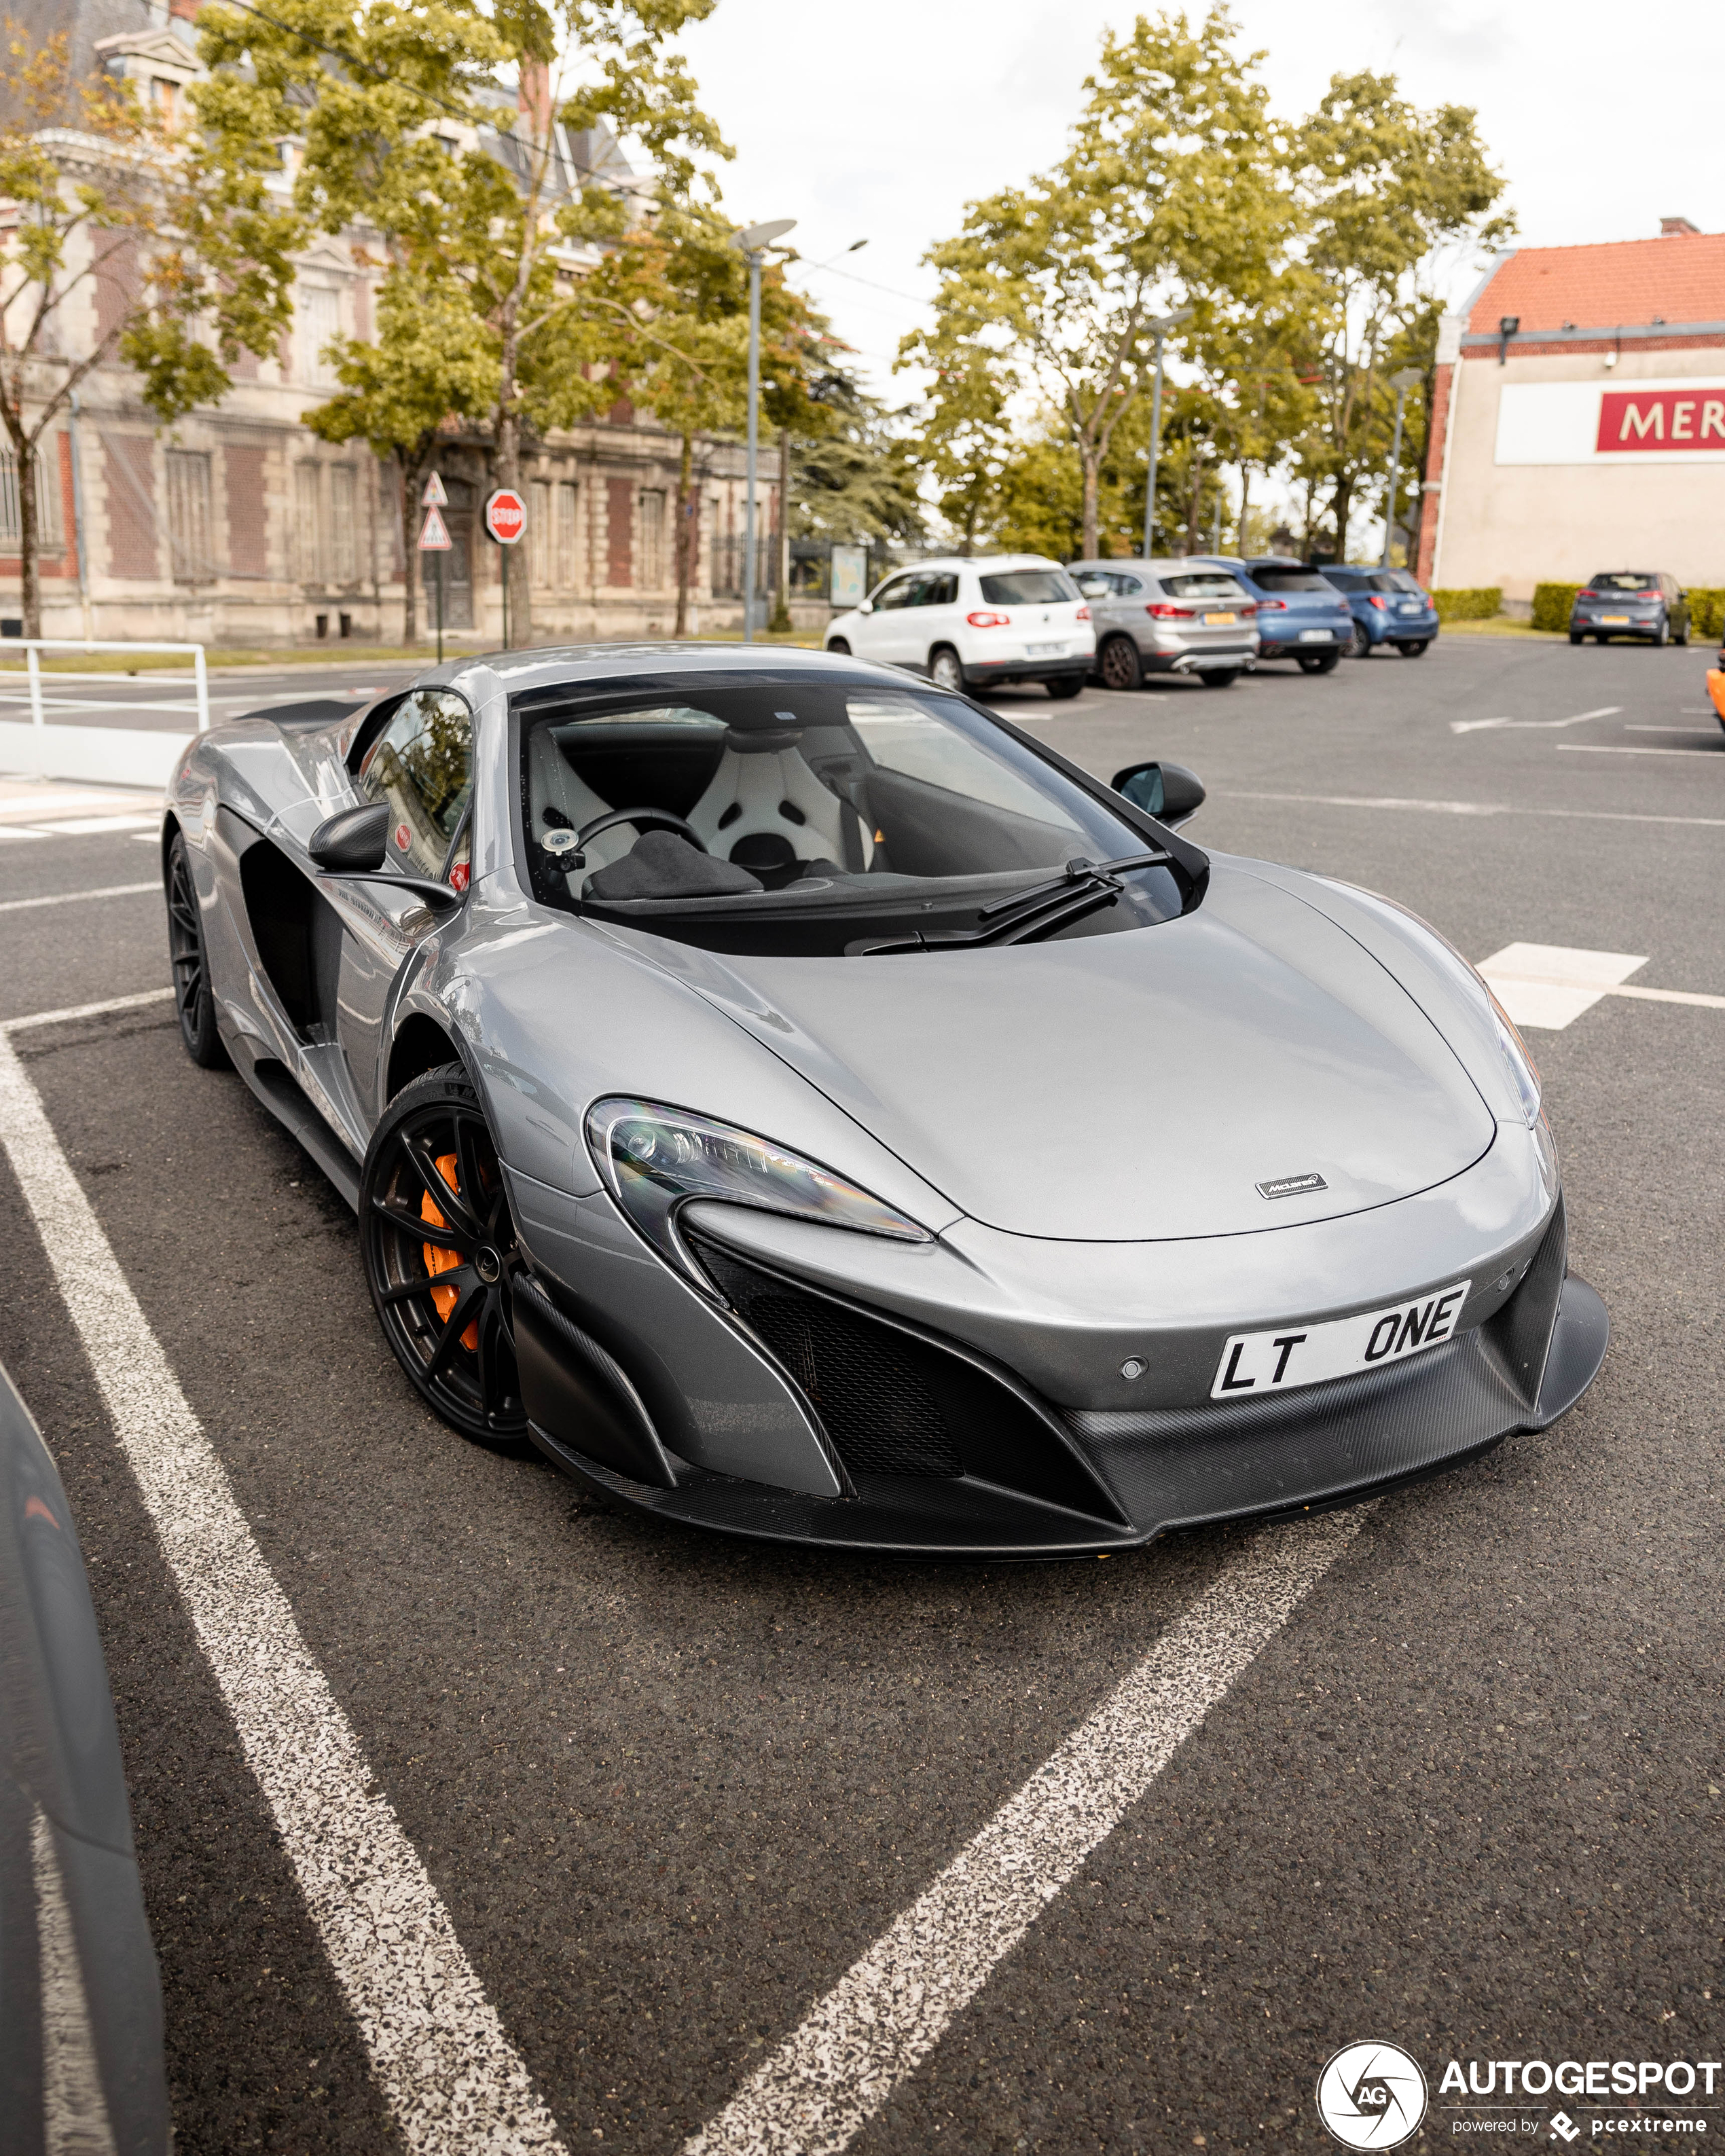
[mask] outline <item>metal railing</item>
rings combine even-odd
[[[200,644],[161,644],[131,641],[105,642],[75,639],[7,639],[0,642],[0,667],[14,648],[23,650],[27,658],[32,724],[39,728],[47,724],[39,654],[44,652],[94,654],[100,653],[192,654],[197,708],[197,732],[209,730],[210,716],[205,647]],[[65,673],[57,676],[62,680],[111,680],[111,675]]]

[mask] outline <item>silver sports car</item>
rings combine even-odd
[[[454,660],[361,711],[311,703],[223,724],[190,745],[170,786],[163,849],[180,1024],[198,1062],[232,1064],[353,1204],[377,1316],[408,1377],[447,1423],[482,1444],[526,1442],[620,1504],[732,1533],[878,1550],[1044,1557],[1128,1548],[1180,1524],[1327,1507],[1410,1481],[1553,1420],[1594,1378],[1608,1332],[1599,1296],[1568,1272],[1558,1165],[1532,1061],[1480,978],[1435,932],[1391,902],[1321,876],[1202,851],[1176,830],[1204,798],[1192,773],[1148,762],[1101,781],[966,697],[847,657],[689,645],[588,648]]]

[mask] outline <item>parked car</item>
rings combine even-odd
[[[1406,658],[1420,657],[1439,634],[1440,619],[1430,598],[1408,570],[1335,565],[1325,567],[1319,573],[1347,598],[1353,618],[1352,648],[1354,657],[1368,658],[1382,644],[1390,644]]]
[[[1706,676],[1706,683],[1710,699],[1718,716],[1722,729],[1725,729],[1725,641],[1722,641],[1722,647],[1715,663]]]
[[[1317,570],[1290,557],[1257,557],[1248,560],[1219,556],[1197,558],[1193,565],[1222,568],[1232,575],[1255,603],[1260,662],[1292,658],[1305,672],[1330,672],[1351,644],[1352,623],[1348,605]]]
[[[11,2071],[0,2074],[13,2099],[0,2128],[0,2144],[21,2153],[103,2149],[116,2156],[165,2156],[169,2145],[159,1976],[136,1860],[116,1721],[86,1573],[64,1488],[39,1433],[3,1370],[0,1370],[0,2043]]]
[[[1043,681],[1055,699],[1075,697],[1086,685],[1096,653],[1091,611],[1065,567],[1045,557],[1016,555],[983,558],[954,557],[927,561],[886,578],[859,607],[834,619],[829,625],[824,648],[925,674],[944,689],[975,690],[1005,682]]]
[[[1571,645],[1579,644],[1589,634],[1602,645],[1618,635],[1662,645],[1671,642],[1686,646],[1691,629],[1686,593],[1666,572],[1623,571],[1598,572],[1580,589],[1572,607],[1568,631]]]
[[[1097,672],[1106,686],[1121,690],[1137,688],[1146,673],[1194,674],[1208,688],[1229,688],[1257,661],[1256,604],[1232,572],[1204,563],[1173,558],[1167,561],[1112,561],[1076,563],[1070,572],[1091,608],[1096,634]]]

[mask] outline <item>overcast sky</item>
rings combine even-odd
[[[925,317],[916,299],[933,285],[920,259],[930,244],[958,229],[967,201],[1024,177],[1060,156],[1104,26],[1125,27],[1141,9],[1117,0],[879,0],[866,7],[788,7],[783,0],[720,0],[713,16],[685,40],[706,105],[738,152],[722,176],[726,205],[740,223],[795,216],[795,241],[810,265],[838,254],[833,268],[802,275],[878,388],[902,397],[889,372],[899,337]],[[1705,230],[1725,228],[1725,13],[1719,0],[1666,0],[1658,8],[1620,0],[1340,0],[1298,7],[1285,0],[1236,0],[1243,49],[1263,49],[1273,106],[1286,116],[1309,110],[1333,72],[1366,67],[1394,71],[1417,105],[1472,104],[1528,244],[1568,244],[1652,236],[1663,214],[1684,214]],[[1475,280],[1461,271],[1457,297]]]

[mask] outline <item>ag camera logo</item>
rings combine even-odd
[[[1412,2057],[1398,2046],[1383,2042],[1363,2042],[1344,2046],[1328,2061],[1319,2076],[1316,2096],[1319,2117],[1336,2140],[1348,2148],[1379,2150],[1395,2148],[1417,2132],[1427,2109],[1428,2092],[1424,2073]]]

